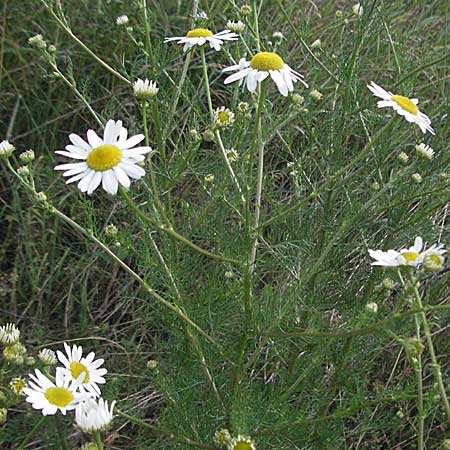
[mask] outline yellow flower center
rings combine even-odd
[[[17,379],[12,382],[12,387],[13,385],[14,392],[18,393],[18,394],[22,392],[22,389],[26,386],[26,382],[22,379]]]
[[[122,157],[122,153],[120,149],[116,146],[111,144],[103,144],[93,149],[89,154],[86,160],[87,165],[92,169],[96,171],[105,171],[110,169],[116,166],[120,162]]]
[[[399,95],[394,95],[390,98],[395,102],[402,108],[408,112],[415,115],[418,113],[419,109],[409,98]]]
[[[413,262],[419,257],[419,253],[415,252],[411,252],[408,251],[406,252],[401,253],[401,254],[405,259],[407,263],[412,262]]]
[[[234,447],[233,450],[252,450],[252,445],[247,442],[243,441],[239,441]]]
[[[436,254],[429,254],[431,255],[427,255],[427,258],[431,260],[431,261],[437,265],[441,265],[442,264],[444,259],[440,255]]]
[[[275,53],[271,52],[260,52],[253,56],[250,62],[250,66],[255,69],[264,71],[273,70],[278,70],[284,67],[284,61],[280,56]]]
[[[72,393],[67,389],[63,387],[49,387],[45,392],[45,397],[50,403],[59,407],[64,407],[74,400]]]
[[[228,121],[229,117],[229,114],[224,111],[220,111],[218,114],[218,118],[220,122],[224,122]]]
[[[86,373],[84,378],[83,383],[88,383],[89,381],[89,372],[85,365],[75,361],[74,361],[70,363],[70,369],[72,376],[74,379],[78,379],[78,378],[82,372]]]
[[[187,37],[208,37],[213,36],[213,32],[208,29],[202,28],[196,28],[191,30],[187,33]]]

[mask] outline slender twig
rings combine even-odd
[[[62,20],[58,16],[54,11],[52,7],[48,5],[45,0],[39,0],[48,11],[62,29],[74,40],[93,58],[111,73],[122,81],[128,84],[131,84],[131,82],[99,57],[82,42]]]

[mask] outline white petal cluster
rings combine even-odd
[[[283,62],[279,56],[273,53],[265,52],[261,52],[252,58],[252,61],[248,61],[244,58],[240,58],[238,65],[233,65],[223,69],[223,72],[236,72],[224,79],[224,83],[227,84],[237,81],[241,82],[245,80],[247,89],[251,92],[256,92],[257,85],[269,77],[274,81],[281,95],[286,96],[294,90],[294,83],[300,81],[305,87],[309,87],[303,80],[303,75],[295,71],[287,64]],[[279,58],[282,64],[280,68],[269,68],[266,70],[255,67],[252,62],[256,57],[264,54],[273,57]]]
[[[14,152],[15,148],[15,147],[6,140],[2,140],[4,141],[0,142],[0,157],[8,157]]]
[[[145,79],[143,80],[138,78],[133,84],[133,90],[136,97],[141,100],[147,100],[154,97],[158,94],[159,90],[157,86],[156,82]]]
[[[4,345],[10,346],[17,342],[19,342],[18,341],[20,337],[20,331],[14,324],[10,323],[7,324],[0,327],[0,343]]]
[[[101,398],[98,401],[91,399],[78,404],[75,413],[75,417],[77,425],[82,431],[87,432],[100,431],[105,430],[109,426],[113,419],[113,410],[116,402],[114,401],[108,407],[108,402]]]
[[[435,153],[433,149],[430,146],[423,143],[421,143],[415,147],[417,153],[421,156],[431,161],[434,157]]]
[[[207,43],[209,44],[210,48],[219,51],[225,40],[226,41],[232,41],[238,39],[238,35],[230,30],[226,30],[213,34],[212,32],[206,33],[210,30],[204,29],[195,29],[188,32],[187,36],[173,37],[165,38],[164,43],[175,41],[179,44],[184,44],[183,51],[185,52],[195,46],[202,46]],[[202,30],[197,33],[195,32],[198,30]],[[197,36],[195,34],[204,34]]]
[[[57,362],[56,354],[53,350],[46,348],[45,348],[39,352],[38,357],[45,365],[55,365]]]
[[[245,24],[240,20],[236,21],[228,20],[226,24],[226,27],[227,29],[237,33],[241,33],[243,32],[245,28]]]
[[[393,250],[393,249],[385,251],[369,249],[369,255],[375,260],[371,265],[378,266],[390,267],[409,266],[416,267],[421,264],[426,256],[434,254],[441,255],[445,254],[446,251],[443,244],[435,244],[427,249],[423,249],[423,239],[419,236],[416,238],[413,246],[399,250]]]
[[[129,23],[129,19],[127,15],[121,15],[116,18],[116,24],[119,26],[124,26],[128,24]]]

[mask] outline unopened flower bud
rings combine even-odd
[[[377,303],[373,302],[369,302],[371,303],[367,303],[365,307],[366,311],[371,314],[377,314],[378,310],[378,306]]]
[[[316,89],[312,89],[314,90],[311,90],[310,95],[314,100],[319,101],[323,98],[323,94],[317,90]]]
[[[419,173],[415,173],[411,175],[411,179],[416,183],[419,184],[423,182],[423,178],[422,177]]]
[[[430,251],[424,258],[423,262],[423,266],[426,271],[433,272],[439,272],[444,269],[443,268],[444,258],[440,253],[434,251]]]
[[[293,94],[291,98],[292,98],[292,102],[296,105],[299,106],[303,104],[305,99],[304,98],[304,97],[298,94]]]
[[[244,16],[250,15],[252,11],[252,7],[250,5],[246,4],[244,4],[240,9],[240,13]]]
[[[112,238],[118,237],[117,236],[119,231],[117,226],[113,224],[110,224],[106,226],[104,231],[106,236]]]
[[[147,368],[151,370],[153,370],[157,368],[158,366],[158,362],[155,360],[148,360],[147,363]]]
[[[28,164],[35,160],[35,154],[33,150],[31,149],[24,152],[19,155],[19,158],[23,164]]]
[[[321,40],[320,39],[316,39],[311,45],[311,49],[314,50],[320,49],[322,48],[321,44]]]
[[[7,158],[14,152],[15,148],[15,147],[6,140],[2,140],[4,141],[0,142],[0,158],[4,157]]]
[[[390,278],[384,278],[382,282],[384,289],[389,290],[390,290],[394,289],[395,285],[395,282]]]
[[[277,31],[272,34],[272,38],[276,41],[281,42],[284,38],[284,37],[283,33],[282,33],[278,31]]]
[[[210,174],[209,174],[204,177],[204,182],[210,184],[208,183],[213,183],[214,181],[214,175]]]
[[[228,20],[226,24],[226,29],[230,30],[236,33],[242,33],[245,28],[245,25],[241,20],[235,21]]]
[[[409,157],[405,152],[401,152],[400,154],[399,152],[398,158],[403,164],[407,164],[409,161]]]
[[[7,418],[7,409],[5,408],[0,408],[0,425],[4,424],[6,422]]]
[[[208,129],[209,130],[205,130],[202,135],[204,141],[207,142],[213,142],[214,140],[214,135],[213,131]]]
[[[17,173],[19,176],[24,178],[29,176],[30,175],[30,171],[28,167],[26,166],[22,166],[17,169]]]
[[[28,39],[28,43],[32,46],[38,49],[44,49],[47,47],[47,43],[46,42],[41,34],[35,34],[37,35],[31,37]]]

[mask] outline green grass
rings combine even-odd
[[[118,400],[118,409],[167,431],[159,433],[118,416],[105,439],[111,449],[184,449],[196,447],[166,438],[169,433],[214,448],[213,435],[220,428],[252,436],[259,450],[417,449],[417,382],[404,348],[387,330],[407,339],[416,333],[412,314],[356,336],[320,337],[317,332],[334,334],[369,326],[390,316],[404,295],[399,284],[391,292],[378,288],[385,277],[396,279],[396,272],[371,267],[367,248],[397,248],[412,244],[418,234],[431,244],[439,241],[449,246],[449,35],[447,2],[365,2],[361,20],[352,16],[352,2],[341,2],[343,17],[335,17],[335,2],[256,1],[261,49],[273,50],[272,32],[281,31],[285,37],[275,48],[291,66],[304,74],[310,90],[296,84],[296,93],[305,96],[304,110],[278,94],[272,82],[268,84],[262,131],[265,158],[259,243],[250,299],[251,320],[246,319],[244,303],[246,268],[208,258],[144,222],[129,209],[121,196],[111,197],[99,189],[90,197],[65,184],[61,176],[52,170],[58,160],[53,152],[66,146],[71,131],[84,136],[88,128],[101,129],[85,104],[89,104],[104,124],[109,118],[121,119],[132,135],[143,131],[141,108],[130,87],[99,64],[61,28],[37,0],[8,1],[2,11],[0,139],[8,138],[18,149],[11,162],[18,167],[17,153],[32,147],[37,155],[32,170],[38,192],[43,190],[54,205],[107,245],[163,298],[176,304],[225,350],[231,361],[150,294],[92,241],[35,202],[3,163],[0,167],[1,304],[0,323],[17,322],[30,355],[45,347],[61,350],[63,341],[73,341],[102,356],[110,373],[103,397]],[[200,53],[194,53],[170,128],[166,130],[185,58],[180,45],[162,43],[165,36],[185,35],[194,2],[147,2],[154,66],[146,55],[146,36],[140,2],[65,0],[63,9],[73,32],[100,58],[129,80],[146,77],[156,80],[161,88],[156,99],[166,137],[167,164],[153,158],[159,197],[178,233],[214,254],[245,262],[250,241],[242,215],[245,209],[225,167],[218,144],[192,139],[190,130],[204,131],[209,121]],[[250,15],[240,43],[225,44],[221,52],[206,51],[213,107],[227,106],[237,113],[234,127],[221,133],[226,148],[235,147],[241,156],[233,166],[242,187],[249,186],[254,214],[257,165],[255,154],[252,178],[248,178],[248,156],[258,99],[234,84],[225,87],[220,70],[256,47],[254,15]],[[418,127],[397,117],[357,163],[342,171],[389,122],[393,111],[376,109],[376,100],[365,86],[372,80],[391,91],[419,98],[421,109],[431,118],[436,134],[423,136]],[[448,425],[434,382],[429,353],[424,340],[425,449],[438,449],[448,434]],[[41,416],[17,398],[0,430],[1,448],[16,448]],[[448,309],[427,313],[448,393],[449,377]],[[57,47],[56,60],[61,73],[77,82],[78,97],[26,40],[37,32]],[[426,306],[446,305],[449,298],[449,272],[431,276],[420,286]],[[209,27],[220,32],[227,20],[241,17],[231,0],[209,0],[198,5],[210,15]],[[149,176],[131,186],[130,195],[142,212],[158,222],[162,220],[156,209]],[[62,448],[50,418],[25,448]],[[72,449],[88,440],[74,428],[70,416],[62,421]],[[248,336],[238,383],[233,383],[234,365],[243,334]],[[416,156],[414,145],[424,141],[437,151],[432,162]],[[131,34],[114,24],[119,14],[130,16]],[[150,144],[157,147],[153,113],[149,112]],[[115,239],[104,235],[107,224],[115,224],[120,231]],[[236,112],[239,101],[250,102],[249,117]],[[305,46],[320,38],[323,47],[310,55]],[[378,303],[378,315],[370,315],[364,307],[369,301]],[[324,94],[318,102],[307,94],[314,88]],[[22,366],[9,372],[5,378],[31,370]],[[411,157],[406,165],[397,158],[401,151]],[[419,172],[424,180],[418,185],[410,177]],[[157,369],[147,369],[147,360],[157,360]],[[302,336],[276,336],[301,331],[310,332]],[[170,278],[157,253],[155,244],[170,271]],[[203,181],[208,174],[214,175],[213,184]]]

